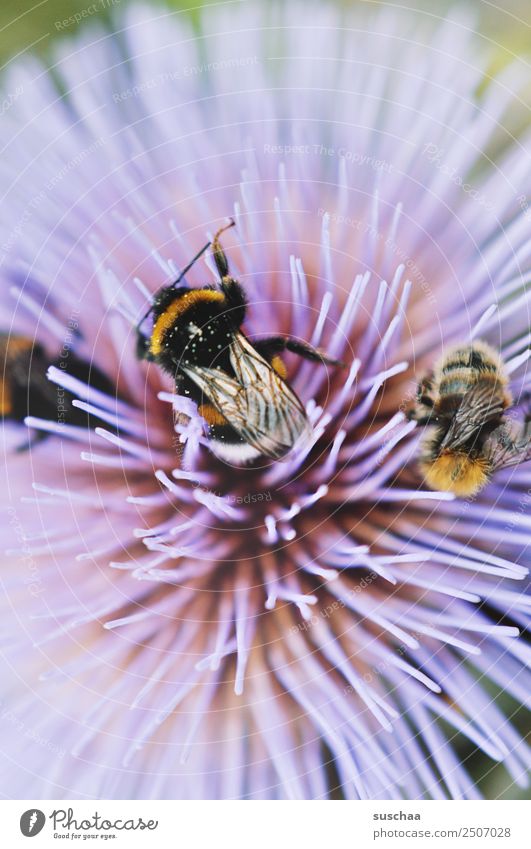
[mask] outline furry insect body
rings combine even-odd
[[[409,417],[430,428],[421,443],[420,458],[420,469],[428,485],[433,489],[452,492],[461,497],[474,496],[487,484],[496,470],[523,462],[531,457],[531,435],[528,421],[516,425],[505,415],[513,402],[505,367],[498,352],[484,342],[476,341],[469,345],[456,346],[447,351],[436,364],[433,370],[423,377],[418,386],[416,403]]]
[[[151,314],[153,322],[150,335],[142,332],[143,319],[137,327],[137,353],[139,357],[154,361],[175,379],[177,391],[195,401],[206,425],[212,452],[230,464],[242,465],[261,458],[281,459],[311,434],[311,430],[303,405],[286,380],[286,368],[281,357],[282,351],[291,351],[310,360],[335,365],[339,364],[304,342],[286,337],[276,337],[250,341],[241,328],[246,315],[247,305],[245,293],[240,283],[229,274],[228,261],[218,239],[226,226],[216,234],[212,244],[212,252],[220,278],[218,287],[189,288],[180,284],[185,274],[211,243],[206,244],[172,285],[164,288],[156,295],[145,319]]]
[[[67,361],[51,358],[41,345],[26,337],[13,335],[0,334],[0,359],[2,366],[0,385],[0,406],[2,419],[22,424],[27,417],[34,417],[47,420],[57,421],[59,417],[64,424],[95,427],[95,418],[73,405],[74,396],[67,390],[60,389],[47,378],[48,368],[53,365],[58,367],[64,365],[68,374],[93,387],[109,394],[115,393],[112,384],[98,368],[77,356],[73,351],[69,351]],[[23,443],[18,450],[27,449],[32,443],[46,438],[47,434],[42,430],[31,441]]]

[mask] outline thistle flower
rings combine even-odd
[[[517,67],[486,81],[486,64],[467,20],[455,17],[428,28],[390,10],[339,20],[337,8],[290,4],[288,8],[235,4],[206,12],[198,36],[178,14],[134,4],[122,12],[116,35],[93,27],[58,45],[51,75],[32,59],[14,63],[6,78],[6,91],[22,90],[4,117],[1,225],[4,330],[33,336],[59,361],[48,378],[102,423],[93,431],[56,421],[28,420],[28,427],[49,432],[48,439],[19,454],[20,427],[6,424],[6,558],[2,569],[3,607],[2,793],[13,797],[190,798],[323,798],[336,789],[346,798],[475,798],[478,792],[455,748],[462,735],[508,769],[508,781],[524,787],[530,757],[517,731],[492,698],[493,684],[517,704],[525,702],[528,650],[517,634],[527,623],[525,556],[529,542],[530,465],[499,473],[476,499],[465,501],[427,489],[415,464],[420,431],[404,416],[416,381],[449,344],[481,337],[503,352],[516,398],[530,385],[528,369],[531,249],[526,193],[531,190],[528,134],[510,135],[520,120]],[[262,469],[230,468],[210,454],[201,416],[158,369],[135,358],[135,326],[158,288],[169,283],[228,215],[237,225],[223,240],[232,269],[249,297],[248,336],[290,333],[347,362],[345,372],[288,359],[289,380],[305,404],[313,427],[312,445]],[[68,373],[69,350],[95,364],[117,386],[114,396],[90,388]],[[186,275],[190,287],[216,280],[208,256]]]

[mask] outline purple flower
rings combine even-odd
[[[421,429],[405,417],[417,380],[450,344],[481,337],[503,352],[516,398],[531,384],[526,366],[530,335],[529,134],[511,135],[520,122],[517,66],[488,81],[486,62],[466,21],[454,17],[427,30],[395,11],[340,19],[334,6],[265,9],[249,3],[207,10],[198,36],[179,14],[136,5],[123,10],[117,35],[91,26],[80,37],[59,42],[52,75],[30,58],[12,65],[5,91],[21,91],[3,117],[1,233],[2,329],[32,336],[65,365],[51,369],[48,378],[103,420],[97,430],[30,418],[28,426],[52,433],[26,453],[11,450],[27,436],[18,425],[6,424],[5,559],[2,570],[2,793],[10,797],[225,798],[322,798],[338,785],[345,798],[475,798],[478,792],[455,748],[462,735],[507,769],[509,783],[525,786],[530,753],[492,696],[493,686],[506,692],[510,711],[528,698],[528,647],[516,637],[528,620],[529,601],[524,594],[530,526],[531,465],[500,472],[477,498],[465,501],[426,488],[416,463]],[[288,354],[289,380],[309,411],[313,444],[261,469],[228,467],[210,453],[202,418],[159,369],[135,359],[136,327],[154,292],[170,282],[229,215],[238,225],[222,237],[232,270],[249,294],[248,336],[290,333],[347,362],[345,370],[304,363]],[[116,397],[88,388],[67,369],[70,350],[99,367],[116,386]],[[209,256],[186,276],[191,287],[217,280]]]

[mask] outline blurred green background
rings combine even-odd
[[[52,40],[61,36],[61,28],[56,25],[62,21],[95,5],[102,10],[88,16],[92,21],[96,18],[103,19],[134,0],[37,0],[3,0],[0,4],[0,62],[5,62],[8,58],[26,50],[44,53]],[[531,53],[531,0],[504,0],[499,4],[490,0],[404,0],[387,0],[386,4],[378,0],[320,0],[324,4],[340,4],[346,7],[374,7],[382,5],[396,5],[402,8],[415,8],[425,14],[440,16],[450,7],[472,9],[478,14],[478,32],[494,44],[498,62],[505,63],[511,55]],[[168,0],[168,4],[186,13],[196,16],[199,9],[222,2],[222,0]],[[70,24],[63,32],[71,35],[76,29],[76,24]],[[143,0],[156,6],[158,0]]]
[[[69,20],[67,26],[61,23],[77,13],[85,13],[85,21],[105,20],[134,0],[42,0],[35,2],[28,0],[2,0],[0,7],[0,63],[2,67],[12,58],[25,52],[37,53],[46,58],[53,40],[72,36],[78,25]],[[478,33],[493,52],[493,70],[505,64],[516,55],[526,59],[531,58],[531,0],[505,0],[501,5],[481,0],[391,0],[385,4],[377,0],[321,0],[325,3],[339,3],[349,8],[362,7],[369,8],[384,5],[395,5],[418,9],[420,14],[442,16],[448,8],[468,9],[476,12]],[[471,747],[465,740],[460,740],[459,754],[478,783],[486,798],[529,798],[529,793],[512,785],[505,771]],[[514,704],[504,704],[504,694],[497,694],[501,706],[523,735],[529,726],[528,717],[522,709],[517,711]],[[216,4],[194,0],[168,0],[168,4],[194,17],[198,16],[200,10]],[[159,0],[143,0],[157,7]]]

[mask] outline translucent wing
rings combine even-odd
[[[493,431],[485,441],[483,451],[491,465],[492,471],[513,466],[531,460],[531,423],[525,424],[505,421]]]
[[[480,382],[472,386],[465,394],[458,409],[452,419],[451,424],[441,445],[441,449],[449,448],[454,449],[462,446],[472,438],[485,424],[502,415],[504,409],[499,393],[495,391],[492,382]]]
[[[218,369],[188,364],[181,369],[202,391],[218,411],[240,435],[244,440],[262,454],[273,459],[278,459],[287,454],[301,439],[310,435],[310,427],[302,403],[290,388],[242,334],[236,333],[231,344],[230,360],[234,373],[234,377]]]

